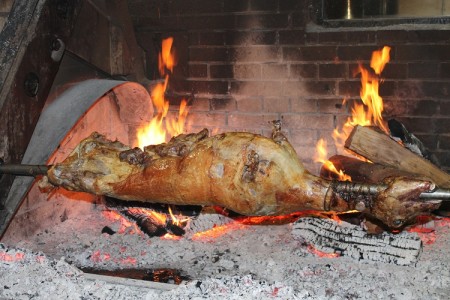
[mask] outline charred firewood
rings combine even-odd
[[[109,197],[105,197],[105,204],[110,209],[116,211],[129,220],[134,222],[142,231],[150,237],[158,236],[162,236],[169,233],[179,236],[184,235],[185,231],[172,217],[169,212],[168,207],[162,208],[161,205],[153,204],[154,207],[139,207],[141,206],[133,207],[122,201]]]
[[[383,232],[382,234],[374,235],[369,234],[360,226],[353,225],[342,221],[338,222],[330,219],[310,218],[300,218],[293,226],[292,233],[294,238],[302,240],[316,249],[322,252],[329,253],[334,253],[344,256],[348,256],[360,261],[375,261],[400,265],[410,265],[416,263],[421,252],[422,247],[422,243],[417,234],[413,233],[403,232],[399,234],[395,234]]]

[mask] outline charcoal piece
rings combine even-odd
[[[163,268],[159,268],[161,269],[156,269],[150,270],[147,274],[143,279],[152,281],[156,282],[169,283],[173,283],[179,285],[183,280],[187,280],[190,278],[182,274],[181,271],[175,269]]]
[[[168,231],[173,234],[177,236],[183,236],[185,234],[185,230],[181,227],[175,224],[171,221],[169,221],[168,223],[167,221],[166,227],[167,231]]]
[[[118,211],[123,215],[136,222],[136,225],[146,234],[150,237],[158,236],[157,237],[165,235],[167,233],[166,224],[162,224],[158,222],[158,220],[153,219],[150,214],[145,214],[145,209],[141,209],[136,212],[129,210],[124,210]]]
[[[312,218],[301,218],[293,225],[292,234],[294,238],[305,241],[319,251],[327,253],[337,253],[343,256],[348,256],[360,261],[375,261],[400,265],[410,265],[416,263],[421,252],[422,246],[422,242],[416,233],[403,232],[398,234],[384,232],[381,234],[375,235],[369,234],[359,226],[353,225],[342,221],[338,222],[330,219]]]
[[[103,235],[103,233],[107,233],[108,235],[112,235],[116,233],[115,231],[108,226],[104,226],[101,232]]]
[[[154,269],[116,269],[114,270],[98,269],[90,267],[79,267],[84,273],[101,275],[117,277],[139,280],[168,283],[180,284],[183,280],[187,280],[191,279],[188,276],[184,275],[182,271],[175,269],[164,268]]]

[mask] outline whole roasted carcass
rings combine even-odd
[[[224,133],[209,137],[207,129],[195,134],[179,135],[166,144],[147,146],[143,151],[138,148],[133,149],[117,141],[110,141],[96,132],[81,142],[66,160],[53,166],[48,172],[49,183],[71,190],[87,192],[100,195],[106,195],[125,200],[133,200],[181,205],[219,205],[244,215],[277,215],[290,213],[302,210],[331,210],[339,212],[357,209],[380,220],[390,227],[395,228],[401,227],[417,215],[436,209],[441,201],[432,201],[424,202],[419,200],[420,193],[431,190],[435,185],[430,182],[398,177],[387,179],[384,183],[386,187],[375,196],[352,197],[352,199],[336,190],[331,182],[310,174],[300,162],[294,149],[282,134],[275,130],[271,139],[255,134],[238,132]]]

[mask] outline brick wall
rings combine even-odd
[[[154,74],[156,63],[155,59],[161,38],[174,36],[179,59],[174,78],[170,85],[170,93],[174,98],[184,94],[191,99],[191,119],[194,123],[193,130],[205,127],[214,128],[219,131],[244,130],[268,135],[271,129],[268,121],[283,118],[284,129],[305,165],[312,171],[317,171],[318,165],[312,162],[315,143],[322,137],[329,141],[329,155],[334,154],[335,150],[330,136],[333,129],[342,125],[348,114],[348,105],[341,105],[343,98],[356,101],[359,97],[360,79],[353,77],[353,72],[359,61],[368,65],[372,52],[386,45],[392,46],[390,62],[383,73],[384,81],[379,91],[385,101],[385,118],[394,117],[401,121],[427,145],[439,158],[444,168],[450,170],[450,30],[417,28],[410,26],[403,29],[389,29],[385,28],[352,30],[327,29],[311,25],[311,12],[306,0],[197,0],[193,1],[173,0],[129,0],[129,6],[139,42],[148,54],[149,74]]]

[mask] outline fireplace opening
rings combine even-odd
[[[51,123],[55,127],[71,122],[70,114],[77,115],[72,125],[55,132],[67,131],[58,141],[47,142],[45,133],[56,129],[49,126],[43,130],[39,156],[48,153],[44,160],[33,164],[55,165],[70,155],[82,140],[97,131],[120,149],[119,162],[134,166],[169,157],[182,160],[188,152],[189,135],[169,142],[171,137],[192,133],[201,140],[206,138],[205,127],[213,137],[236,131],[265,136],[277,145],[289,142],[306,169],[315,175],[334,179],[331,191],[345,201],[352,209],[336,212],[336,199],[324,198],[322,210],[305,210],[273,216],[250,216],[216,205],[178,205],[122,200],[59,188],[51,189],[39,175],[19,204],[2,236],[0,247],[0,275],[3,285],[2,296],[8,297],[54,293],[59,297],[162,297],[233,297],[237,295],[280,298],[362,298],[376,291],[384,297],[420,298],[426,295],[444,297],[450,283],[450,264],[445,251],[449,243],[449,219],[435,213],[415,219],[416,224],[410,226],[401,218],[389,220],[390,229],[363,213],[373,202],[372,186],[384,188],[386,174],[403,175],[403,162],[412,157],[422,162],[418,168],[408,171],[418,174],[429,166],[439,182],[437,186],[444,189],[449,168],[448,127],[449,120],[448,79],[448,28],[428,29],[424,27],[330,29],[313,26],[308,1],[172,1],[93,1],[83,1],[70,38],[60,38],[65,50],[42,106],[41,118],[31,130],[28,150],[35,143],[31,131],[39,132],[40,122],[57,103],[86,105],[80,112],[68,104],[64,120]],[[268,172],[270,163],[255,147],[239,160],[244,171],[239,180],[252,184]],[[399,148],[401,158],[396,167],[369,163],[344,152],[344,145],[357,153],[361,144],[376,154],[389,153],[386,159],[398,159],[390,150]],[[25,149],[8,154],[20,135],[1,122],[5,138],[0,147],[5,165],[22,162],[29,157]],[[39,89],[25,88],[26,100],[37,101],[48,82],[38,69],[26,69],[25,74],[37,74]],[[361,126],[351,134],[340,136],[347,125],[356,128],[357,111],[362,112],[378,130]],[[207,172],[211,178],[222,178],[228,170],[218,165]],[[158,134],[148,129],[155,124],[169,131]],[[368,135],[377,143],[368,145],[359,135]],[[2,189],[17,191],[1,178]],[[382,99],[383,110],[376,111],[378,97]],[[162,135],[160,141],[139,140]],[[3,207],[11,209],[10,202],[1,198]],[[15,111],[5,110],[11,120]],[[23,278],[32,284],[23,287]],[[163,179],[158,189],[166,189]],[[163,143],[167,146],[148,146]]]

